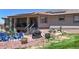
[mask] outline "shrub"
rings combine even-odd
[[[46,39],[49,39],[50,37],[50,33],[46,33],[45,36]]]

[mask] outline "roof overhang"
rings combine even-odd
[[[73,12],[67,13],[63,12],[65,13],[52,13],[40,12],[35,12],[33,13],[21,14],[20,14],[9,16],[3,18],[1,19],[6,19],[12,17],[21,17],[34,16],[39,16],[37,15],[44,16],[51,16],[64,15],[68,15],[75,14],[79,14],[78,12]]]

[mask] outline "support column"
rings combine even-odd
[[[40,16],[38,16],[38,28],[40,28]]]
[[[27,17],[27,24],[29,24],[29,17]]]
[[[14,32],[18,32],[16,30],[16,20],[18,19],[14,18],[14,25],[13,23],[14,28]]]
[[[29,24],[29,17],[27,17],[27,27]],[[29,30],[30,31],[28,27],[27,29],[27,34],[29,34]]]
[[[9,18],[10,22],[9,23],[9,31],[12,32],[12,18]]]

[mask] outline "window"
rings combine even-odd
[[[79,22],[79,16],[74,16],[74,22]]]
[[[64,16],[59,16],[59,21],[64,21]]]
[[[26,19],[27,18],[17,18],[16,25],[16,27],[26,27],[27,26]]]
[[[41,23],[47,23],[48,21],[47,22],[47,17],[41,17]]]

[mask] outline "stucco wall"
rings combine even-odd
[[[64,18],[65,16],[65,21],[59,21],[59,16],[51,16],[51,19],[47,19],[49,20],[49,24],[51,25],[60,26],[60,25],[65,26],[69,26],[74,25],[73,22],[73,15],[65,15]]]
[[[46,28],[49,27],[49,19],[47,20],[48,22],[47,23],[41,23],[41,18],[40,18],[41,16],[38,16],[38,26],[39,28]],[[49,18],[49,17],[48,18]]]
[[[39,27],[43,28],[44,27],[45,28],[51,26],[79,26],[79,23],[74,23],[73,20],[73,18],[74,20],[73,15],[65,15],[64,18],[65,16],[65,21],[59,21],[59,16],[47,16],[48,18],[48,23],[42,23],[40,22],[40,18],[39,16],[38,23]]]

